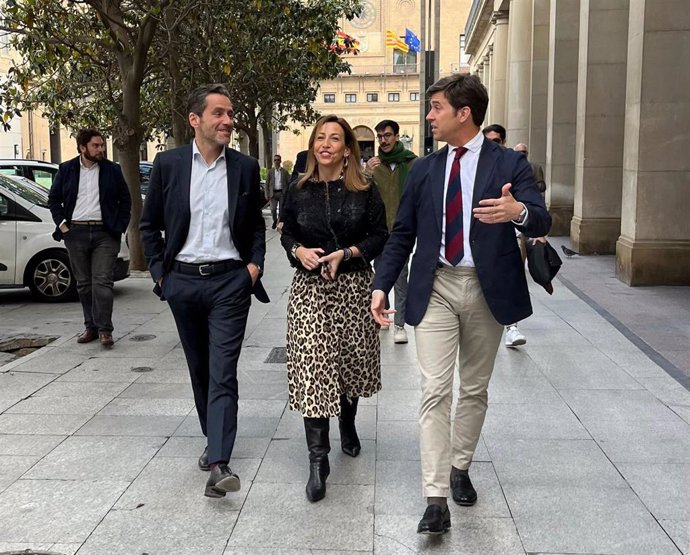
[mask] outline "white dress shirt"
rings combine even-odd
[[[190,185],[190,223],[187,238],[182,248],[175,258],[177,261],[189,263],[205,263],[232,259],[241,260],[240,255],[231,237],[229,222],[227,170],[224,148],[219,157],[211,164],[207,164],[194,141],[192,151],[192,167]]]
[[[278,169],[274,169],[274,191],[281,191],[283,187],[282,178],[282,173],[280,168]]]
[[[72,221],[101,221],[102,217],[100,205],[99,184],[99,173],[100,167],[98,163],[93,163],[91,167],[84,166],[83,160],[80,155],[80,170],[78,192],[76,203],[72,216]]]
[[[469,237],[473,217],[472,210],[472,205],[478,161],[484,137],[481,131],[463,146],[468,150],[460,159],[460,172],[462,196],[463,218],[463,257],[458,266],[467,267],[474,267]],[[451,265],[445,257],[446,202],[448,182],[457,147],[448,144],[448,150],[444,183],[441,245],[439,257],[439,261],[446,265]]]

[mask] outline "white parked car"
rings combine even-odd
[[[48,205],[47,191],[35,183],[23,177],[0,175],[0,288],[19,288],[28,287],[36,298],[45,302],[57,302],[76,299],[76,281],[70,266],[68,254],[63,242],[56,242],[52,236],[55,227]],[[115,267],[114,280],[125,279],[129,274],[129,252],[123,237]]]
[[[43,161],[18,159],[0,159],[0,174],[5,175],[25,177],[37,183],[44,189],[49,190],[53,180],[59,168],[58,164]]]

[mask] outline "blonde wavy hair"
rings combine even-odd
[[[318,166],[313,150],[315,139],[322,127],[327,123],[336,123],[342,128],[344,136],[346,148],[350,149],[350,155],[346,158],[343,167],[343,176],[346,188],[353,192],[368,190],[370,186],[360,166],[360,149],[354,133],[351,127],[346,120],[336,115],[323,115],[316,123],[309,139],[306,169],[305,173],[301,175],[298,183],[298,187],[302,187],[308,180],[318,180]]]

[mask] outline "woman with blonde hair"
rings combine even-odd
[[[291,263],[296,269],[291,288],[288,305],[287,360],[290,408],[303,414],[310,464],[310,473],[306,489],[307,498],[314,503],[324,497],[329,473],[329,417],[338,416],[342,451],[354,458],[360,453],[361,445],[355,428],[355,419],[359,397],[368,397],[381,390],[379,330],[369,310],[372,276],[371,261],[380,254],[388,236],[383,202],[375,185],[366,180],[359,165],[360,149],[351,127],[344,119],[330,114],[318,120],[310,137],[306,171],[287,193],[282,218],[284,223],[281,241]]]

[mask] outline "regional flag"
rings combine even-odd
[[[419,38],[410,30],[406,28],[405,37],[405,42],[408,46],[410,51],[417,53],[421,51],[421,46]]]
[[[404,53],[408,53],[409,49],[408,44],[404,41],[392,31],[388,30],[386,32],[386,46],[400,50]]]

